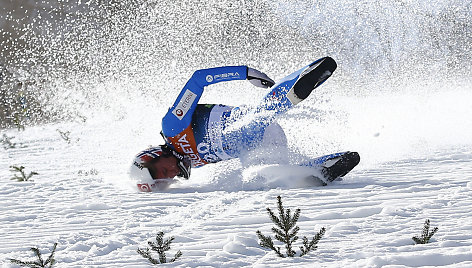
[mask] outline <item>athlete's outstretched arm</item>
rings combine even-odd
[[[193,113],[201,96],[202,96],[205,86],[221,82],[235,80],[247,80],[248,66],[227,66],[208,69],[196,70],[180,93],[173,105],[162,120],[162,129],[166,137],[172,137],[180,133],[190,125]]]

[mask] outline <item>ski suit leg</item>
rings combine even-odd
[[[253,148],[249,150],[242,150],[238,158],[239,158],[241,162],[244,167],[251,166],[255,164],[285,164],[289,162],[289,152],[287,144],[287,139],[283,130],[277,122],[274,122],[265,128],[263,136],[261,141],[258,145]]]
[[[276,140],[277,147],[283,147],[279,145],[283,143],[286,148],[286,137],[279,125],[274,123],[276,116],[285,112],[293,106],[287,97],[287,90],[284,88],[276,87],[264,97],[260,104],[252,109],[241,107],[236,107],[224,118],[222,136],[223,148],[226,154],[239,158],[258,147],[267,145]],[[269,128],[272,124],[274,127]]]

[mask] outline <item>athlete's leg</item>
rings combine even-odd
[[[284,113],[310,95],[313,90],[324,82],[332,73],[336,68],[336,64],[333,59],[326,57],[312,63],[304,67],[281,80],[278,84],[274,85],[272,89],[262,100],[259,105],[252,109],[248,110],[244,110],[241,108],[236,108],[232,110],[223,123],[222,142],[225,152],[234,157],[238,157],[244,151],[252,150],[261,144],[266,128],[273,123],[277,115]]]
[[[287,97],[287,90],[282,87],[274,87],[255,108],[249,109],[245,107],[235,107],[225,119],[222,135],[222,139],[226,153],[235,157],[239,157],[243,154],[247,154],[248,151],[252,151],[257,147],[266,146],[268,143],[278,141],[278,144],[283,143],[283,146],[275,146],[279,148],[286,147],[286,138],[284,133],[278,124],[274,123],[276,116],[285,112],[294,106]],[[272,151],[275,147],[270,146]]]
[[[261,141],[256,147],[251,150],[242,150],[239,157],[243,166],[250,166],[255,164],[284,164],[289,162],[288,156],[289,154],[287,143],[287,139],[283,130],[277,122],[273,122],[273,123],[266,127]]]

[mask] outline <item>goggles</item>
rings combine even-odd
[[[177,158],[177,165],[180,171],[180,173],[178,176],[182,177],[186,179],[189,179],[191,172],[191,162],[190,158],[186,155],[183,155],[177,152],[171,148],[167,145],[166,145],[161,146],[161,147],[165,155],[172,155]]]

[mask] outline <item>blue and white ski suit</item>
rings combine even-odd
[[[227,66],[196,71],[188,81],[173,105],[162,120],[162,131],[167,143],[177,151],[187,155],[191,158],[193,167],[198,167],[206,164],[239,157],[244,153],[257,147],[263,140],[269,126],[275,129],[277,135],[285,137],[280,127],[274,121],[276,115],[284,112],[293,106],[292,101],[286,95],[297,79],[303,69],[288,76],[272,87],[270,92],[264,97],[259,105],[251,109],[240,107],[234,107],[218,104],[197,104],[206,86],[221,82],[235,80],[245,80],[247,76],[248,66]]]

